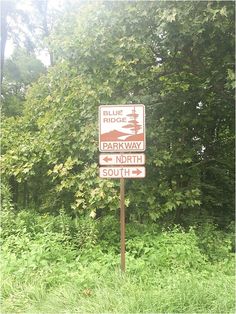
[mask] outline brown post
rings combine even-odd
[[[125,272],[125,180],[124,178],[120,178],[120,223],[121,241],[121,271],[124,272]]]

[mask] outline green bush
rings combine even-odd
[[[194,230],[190,228],[189,232],[184,232],[180,227],[176,226],[173,230],[168,231],[164,231],[161,233],[156,235],[151,233],[147,233],[133,239],[129,239],[126,246],[128,252],[136,258],[140,258],[141,257],[145,260],[151,265],[158,268],[168,268],[175,269],[176,267],[181,268],[185,268],[192,269],[201,268],[205,264],[206,260],[205,256],[201,254],[200,250],[198,246],[198,238]]]
[[[172,230],[166,230],[161,232],[153,226],[132,224],[127,224],[126,257],[126,274],[120,274],[120,253],[114,250],[115,244],[119,249],[119,241],[112,235],[113,240],[109,250],[109,242],[99,241],[95,246],[91,239],[97,234],[96,227],[99,231],[98,240],[102,233],[102,220],[96,223],[92,219],[84,218],[79,221],[72,220],[62,211],[60,215],[55,217],[48,215],[39,216],[23,211],[15,215],[13,222],[15,233],[4,239],[2,247],[2,255],[3,261],[1,265],[3,306],[4,313],[48,313],[121,312],[142,313],[146,312],[193,313],[233,313],[233,299],[234,265],[232,259],[217,261],[210,263],[199,248],[199,238],[193,228],[186,232],[177,226]],[[109,241],[109,227],[114,218],[108,218],[103,231]],[[78,243],[70,237],[79,230],[85,235],[79,234]],[[105,242],[107,246],[107,253],[103,246]],[[32,226],[30,226],[30,214],[32,217]]]
[[[45,237],[52,234],[62,243],[69,243],[79,249],[92,246],[96,243],[97,233],[96,224],[94,220],[89,217],[82,217],[73,219],[62,210],[60,211],[60,215],[56,216],[45,214],[41,215],[34,211],[35,210],[23,210],[16,213],[11,210],[5,210],[1,212],[1,216],[2,224],[1,228],[2,239],[8,239],[8,244],[11,239],[20,237],[32,239],[36,239],[39,237]],[[12,246],[15,250],[14,240],[12,240]]]
[[[206,223],[201,225],[198,229],[197,234],[198,232],[199,241],[198,239],[199,246],[202,252],[212,261],[216,261],[224,259],[229,257],[229,254],[232,250],[233,245],[232,240],[232,235],[231,233],[227,233],[221,230],[219,230],[215,224],[206,222]]]
[[[97,224],[98,236],[98,240],[101,247],[104,252],[107,253],[112,250],[118,253],[120,249],[120,231],[119,218],[114,215],[110,215],[98,220]]]
[[[11,264],[19,267],[18,272],[29,272],[36,269],[40,269],[41,267],[48,266],[55,262],[65,261],[69,261],[76,258],[77,253],[75,249],[72,245],[64,244],[63,243],[62,235],[48,232],[44,234],[38,234],[35,239],[31,239],[27,234],[19,236],[12,236],[5,240],[2,247],[2,251],[5,263],[7,263],[6,266]]]
[[[6,182],[2,181],[1,182],[0,186],[1,198],[1,207],[2,211],[8,211],[13,210],[14,206],[13,205],[12,196],[9,185]]]
[[[12,228],[12,224],[14,224],[14,217],[15,219],[14,211],[14,207],[13,205],[11,192],[9,186],[5,183],[1,181],[0,189],[1,195],[1,204],[0,221],[0,225],[1,237],[4,238],[11,234]]]

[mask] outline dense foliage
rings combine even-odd
[[[58,313],[113,312],[234,313],[233,272],[234,202],[234,34],[235,4],[231,1],[68,1],[66,10],[55,17],[56,25],[48,25],[47,0],[34,2],[37,15],[32,20],[42,31],[31,29],[31,36],[38,34],[40,46],[45,45],[50,53],[51,66],[47,68],[37,59],[34,51],[19,47],[4,64],[2,87],[1,183],[2,203],[1,221],[3,292],[5,312]],[[145,104],[147,139],[146,161],[147,177],[141,180],[126,180],[126,214],[127,228],[126,241],[127,271],[125,275],[119,274],[119,180],[103,180],[98,177],[98,106],[102,104],[123,104],[140,103]],[[9,22],[12,14],[20,14],[11,5],[3,23]]]
[[[23,117],[3,119],[3,136],[2,145],[4,178],[10,183],[16,206],[32,206],[56,213],[61,207],[73,215],[94,211],[100,216],[118,207],[116,182],[100,181],[97,174],[98,142],[97,112],[99,104],[142,103],[146,104],[147,138],[147,179],[127,183],[127,195],[128,215],[140,220],[147,219],[156,220],[172,212],[168,219],[182,224],[190,212],[192,219],[200,219],[205,214],[213,216],[218,224],[227,225],[233,217],[233,199],[234,163],[233,153],[234,109],[233,71],[234,67],[234,4],[230,2],[100,2],[85,5],[68,13],[51,35],[51,46],[57,64],[28,91]]]
[[[3,299],[2,310],[6,313],[100,313],[108,312],[117,313],[142,313],[146,312],[161,313],[234,313],[234,260],[230,248],[230,234],[227,236],[213,229],[212,225],[206,224],[199,229],[195,228],[185,231],[179,226],[175,226],[172,230],[162,230],[155,224],[146,226],[138,223],[127,223],[126,274],[120,274],[119,269],[120,258],[119,249],[119,225],[114,223],[112,215],[97,221],[87,219],[73,220],[62,211],[58,217],[46,214],[42,215],[24,210],[16,215],[3,211],[2,230],[3,241],[2,252],[3,258],[1,287]]]

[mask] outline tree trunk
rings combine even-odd
[[[7,16],[8,12],[7,1],[2,1],[1,4],[1,83],[2,85],[3,75],[4,62],[5,54],[5,50],[7,38]]]
[[[28,184],[26,180],[24,183],[23,201],[23,207],[26,208],[29,204],[29,197],[28,188]]]
[[[50,60],[50,64],[52,67],[54,63],[53,54],[53,53],[49,51]]]
[[[16,181],[14,176],[11,176],[10,180],[9,181],[10,186],[12,191],[12,195],[13,203],[16,210],[18,207],[18,182]]]
[[[41,1],[40,8],[40,9],[42,16],[42,24],[44,33],[44,37],[49,37],[50,33],[49,31],[47,18],[48,12],[48,1],[46,0],[45,1]],[[48,50],[50,58],[50,65],[53,66],[54,58],[53,59],[53,54],[50,50],[50,48],[48,48]]]

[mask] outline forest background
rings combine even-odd
[[[1,182],[2,204],[1,219],[3,312],[8,313],[26,312],[55,313],[149,312],[162,313],[234,313],[234,173],[235,5],[234,1],[67,1],[52,5],[51,1],[9,1],[1,0],[1,98],[2,109],[1,130]],[[119,180],[101,180],[98,175],[98,106],[102,104],[146,104],[146,179],[126,181],[126,217],[127,227],[126,244],[127,270],[125,275],[119,274]],[[14,49],[10,57],[4,57],[9,41]],[[48,56],[47,66],[38,59],[42,52]]]

